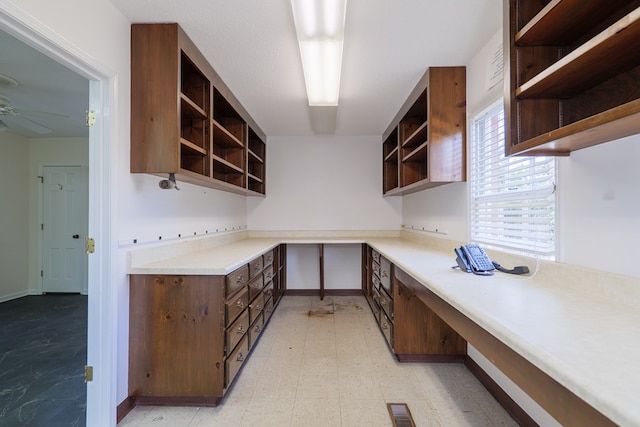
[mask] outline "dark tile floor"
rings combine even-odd
[[[49,294],[40,296],[28,296],[0,304],[0,427],[22,426],[68,427],[85,425],[86,399],[86,386],[83,380],[84,366],[86,362],[87,324],[87,297],[79,294]]]

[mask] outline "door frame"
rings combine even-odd
[[[88,180],[88,165],[76,162],[44,162],[38,164],[38,170],[39,176],[45,177],[44,170],[45,167],[78,167],[82,173],[84,195],[88,204],[89,189]],[[41,225],[44,220],[44,185],[41,183],[38,187],[38,219]],[[44,266],[44,232],[38,233],[38,265],[41,271]],[[88,295],[88,256],[83,259],[82,273],[85,280],[80,292],[83,295]],[[83,216],[83,232],[87,231],[87,236],[91,236],[88,232],[88,209]],[[39,276],[39,291],[42,295],[45,292],[44,287],[44,278]]]
[[[64,66],[89,80],[89,109],[96,112],[95,126],[89,128],[89,171],[88,188],[89,192],[88,233],[96,242],[96,252],[88,259],[88,285],[87,364],[94,367],[94,381],[87,383],[87,407],[86,424],[92,426],[116,426],[117,330],[117,294],[112,285],[112,271],[116,271],[115,220],[117,212],[115,189],[111,182],[117,171],[117,152],[113,137],[117,132],[116,119],[118,114],[117,97],[118,76],[115,72],[82,51],[10,1],[0,0],[0,28],[30,46],[52,58]]]

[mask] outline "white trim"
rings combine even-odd
[[[0,28],[75,72],[90,80],[90,108],[96,111],[96,126],[89,130],[89,235],[96,239],[98,249],[95,254],[89,257],[88,280],[89,291],[88,302],[88,335],[87,364],[94,366],[94,381],[87,385],[87,411],[86,424],[92,426],[116,426],[116,346],[115,322],[116,295],[111,286],[112,281],[111,272],[115,270],[112,253],[115,251],[112,222],[117,211],[111,179],[116,150],[112,137],[116,132],[116,100],[117,78],[115,73],[103,64],[96,63],[95,59],[88,55],[9,1],[0,0]]]

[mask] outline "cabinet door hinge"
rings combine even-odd
[[[95,124],[96,118],[96,114],[94,110],[86,110],[86,126],[89,127],[93,127]]]
[[[88,365],[85,365],[84,368],[84,381],[85,383],[93,381],[93,367]]]

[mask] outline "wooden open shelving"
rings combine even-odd
[[[505,59],[506,69],[505,90],[507,138],[506,154],[547,155],[567,155],[572,151],[640,132],[640,16],[640,1],[600,0],[585,2],[578,0],[505,0]]]
[[[177,180],[246,195],[265,196],[265,135],[225,85],[193,43],[177,24],[133,24],[131,28],[131,66],[132,86],[131,109],[131,172],[156,174],[164,177],[173,172]],[[262,148],[250,149],[260,144]]]
[[[466,159],[465,154],[466,126],[466,67],[430,67],[426,72],[383,136],[383,194],[387,196],[407,194],[447,183],[465,180]]]

